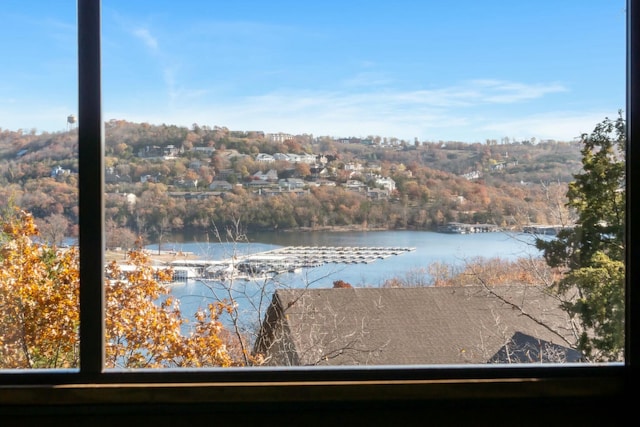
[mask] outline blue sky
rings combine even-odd
[[[157,124],[225,126],[233,130],[256,130],[341,137],[378,135],[408,140],[481,142],[503,138],[572,140],[625,107],[625,0],[485,0],[401,0],[284,1],[103,0],[103,120],[119,119]],[[65,131],[67,115],[77,113],[76,18],[75,1],[3,0],[0,10],[0,45],[4,59],[0,64],[0,128],[12,130]]]

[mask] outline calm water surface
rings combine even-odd
[[[206,236],[195,237],[186,242],[164,244],[163,249],[171,248],[194,253],[204,259],[224,259],[236,254],[244,254],[260,252],[287,246],[382,246],[409,247],[415,250],[368,264],[332,264],[318,272],[320,276],[328,270],[334,271],[332,276],[320,281],[317,286],[332,286],[333,281],[340,279],[348,282],[355,286],[377,286],[394,277],[403,278],[409,272],[415,273],[422,270],[428,280],[426,268],[434,262],[458,265],[477,257],[513,259],[520,257],[540,255],[533,245],[534,238],[531,234],[496,232],[469,234],[449,234],[421,231],[386,231],[364,232],[267,232],[248,235],[249,243],[239,244],[208,242]]]
[[[189,317],[197,310],[214,301],[233,298],[245,315],[244,321],[253,328],[262,318],[276,288],[287,287],[331,288],[335,280],[342,280],[356,287],[379,287],[388,279],[396,278],[412,283],[429,283],[428,265],[437,262],[458,266],[477,257],[510,259],[541,255],[533,245],[534,236],[527,234],[515,234],[500,232],[461,235],[430,232],[400,231],[380,231],[373,232],[277,232],[252,234],[248,236],[249,243],[238,244],[214,242],[208,242],[206,236],[193,237],[186,240],[179,236],[174,236],[174,242],[162,244],[162,249],[170,249],[192,252],[203,259],[220,260],[229,258],[235,254],[241,255],[265,251],[287,246],[359,246],[409,247],[415,250],[367,264],[332,264],[278,276],[275,280],[248,281],[236,280],[231,283],[207,282],[193,280],[173,285],[170,290],[180,301],[183,314]],[[157,244],[147,247],[157,250]]]

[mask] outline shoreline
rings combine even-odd
[[[196,260],[200,258],[197,255],[191,252],[162,251],[159,253],[155,250],[144,249],[144,251],[149,257],[152,263],[157,264],[159,263],[164,264],[177,260]],[[105,250],[105,262],[117,261],[120,262],[125,261],[129,250],[115,249]]]

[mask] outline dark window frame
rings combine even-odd
[[[632,307],[638,307],[637,295],[632,292],[631,285],[637,274],[638,249],[632,247],[632,222],[627,220],[626,347],[625,363],[618,364],[531,366],[467,366],[461,365],[413,367],[398,366],[322,368],[246,368],[141,370],[121,372],[104,369],[104,297],[103,290],[104,266],[103,153],[104,142],[101,103],[101,0],[78,0],[79,133],[80,287],[81,324],[80,333],[81,368],[77,370],[0,371],[0,402],[13,405],[36,404],[56,405],[185,402],[189,403],[278,402],[345,402],[384,401],[464,400],[484,398],[525,398],[540,397],[576,399],[587,398],[607,399],[622,396],[632,372],[632,361],[634,356]],[[638,53],[640,26],[638,1],[627,0],[627,92],[626,115],[628,125],[627,182],[628,219],[632,217],[631,187],[637,180],[637,171],[630,166],[637,163],[640,134],[638,83]]]

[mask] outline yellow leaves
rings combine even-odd
[[[64,252],[56,251],[31,241],[31,237],[37,235],[37,229],[30,214],[20,211],[6,215],[2,224],[3,236],[1,249],[0,270],[0,334],[3,338],[3,345],[0,351],[0,362],[2,367],[11,368],[52,368],[77,366],[78,318],[78,285],[77,252],[74,248]]]
[[[158,269],[153,267],[148,256],[141,250],[130,251],[127,257],[128,270],[124,275],[118,265],[108,265],[108,274],[111,278],[106,285],[107,316],[106,329],[107,340],[112,344],[107,347],[107,359],[109,367],[136,368],[231,366],[231,360],[226,352],[224,343],[217,335],[222,328],[217,319],[224,306],[215,309],[210,308],[208,313],[198,312],[195,316],[195,325],[189,334],[183,333],[188,321],[182,316],[177,300],[170,295],[163,282],[171,280],[172,273],[170,269]]]
[[[3,233],[15,239],[21,237],[29,237],[38,235],[38,231],[32,216],[31,214],[22,210],[16,209],[9,221],[4,222],[2,227]]]
[[[486,258],[478,257],[467,261],[462,269],[455,271],[449,267],[436,263],[429,266],[429,273],[434,277],[433,286],[461,286],[483,284],[489,284],[493,286],[518,284],[529,285],[538,285],[552,283],[557,276],[557,272],[548,267],[542,258],[519,258],[515,260],[505,260],[497,258]]]
[[[33,242],[31,237],[37,235],[37,229],[30,214],[19,211],[2,219],[3,234],[0,239],[0,368],[61,368],[78,366],[79,324],[79,257],[76,248],[61,251]],[[154,268],[147,254],[139,249],[130,252],[127,257],[128,267],[126,271],[114,261],[105,266],[105,324],[107,367],[134,368],[229,366],[238,364],[229,355],[226,344],[232,335],[225,331],[218,319],[222,312],[231,308],[223,303],[212,304],[196,316],[194,325],[187,331],[187,320],[182,315],[177,301],[162,283],[171,279],[172,270]]]

